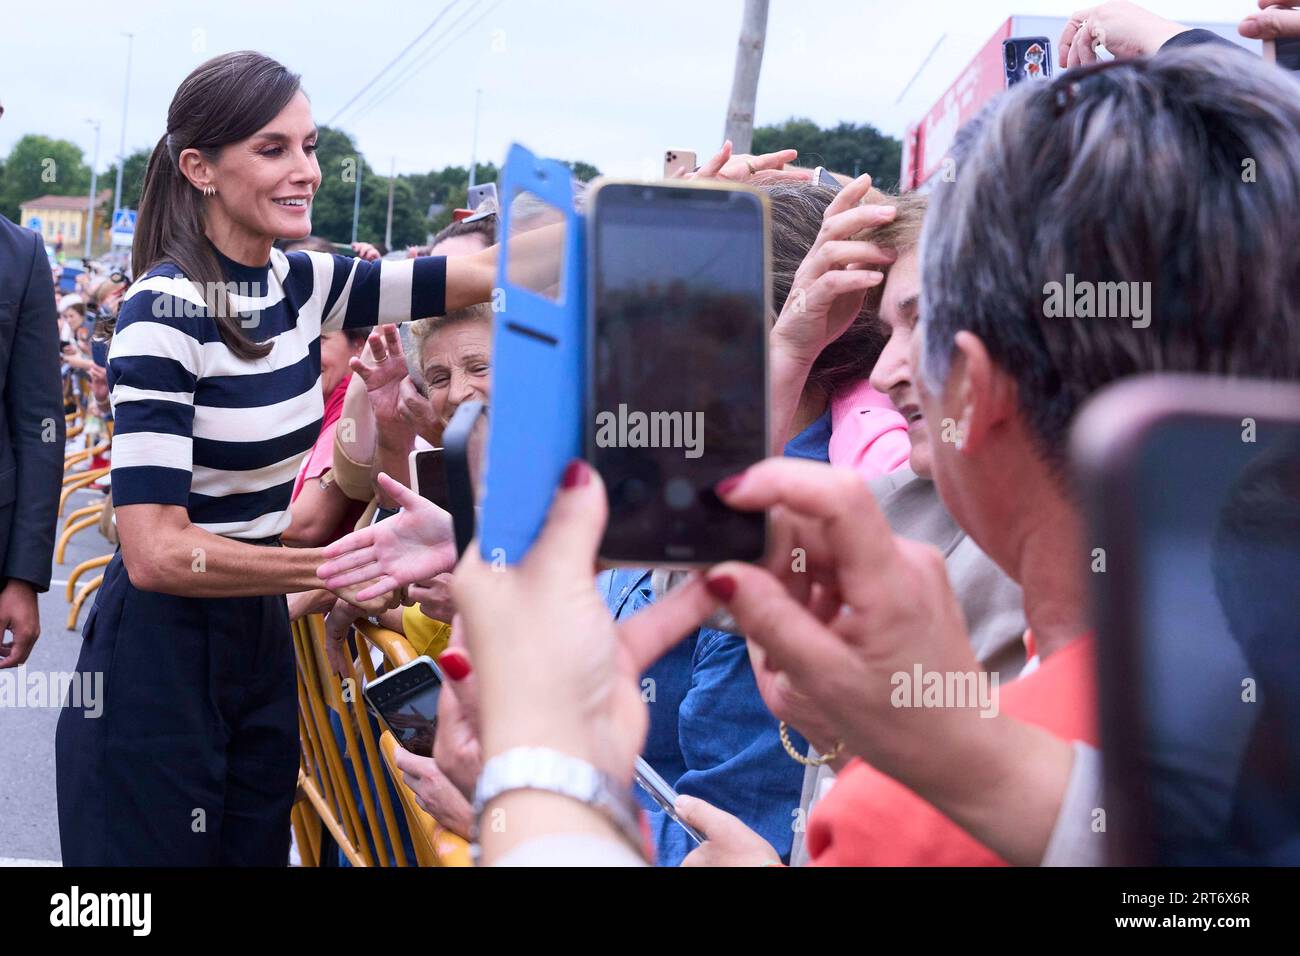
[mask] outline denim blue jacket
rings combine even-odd
[[[743,636],[703,627],[679,643],[642,675],[642,689],[651,715],[643,758],[680,793],[696,796],[736,816],[768,841],[788,863],[802,790],[803,767],[788,757],[780,743],[777,719],[769,712],[758,691]],[[649,569],[616,569],[599,574],[597,586],[616,620],[629,617],[653,601]],[[659,866],[678,866],[696,844],[637,787],[637,796],[648,812]],[[788,443],[785,454],[826,461],[830,434],[829,411]],[[807,743],[791,729],[791,742],[800,753],[806,751]]]

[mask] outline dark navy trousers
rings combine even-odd
[[[89,718],[85,707],[63,707],[56,736],[57,798],[63,863],[75,866],[284,866],[288,862],[291,809],[295,794],[299,756],[295,664],[285,597],[189,598],[139,590],[131,584],[119,552],[109,564],[84,628],[78,673],[102,673],[102,715]]]

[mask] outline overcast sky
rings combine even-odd
[[[514,139],[545,155],[590,161],[609,174],[638,175],[671,145],[706,153],[720,143],[742,7],[742,0],[456,0],[431,32],[340,119],[374,166],[385,174],[392,159],[401,173],[468,163],[473,141],[475,89],[483,90],[477,156],[499,162]],[[0,22],[0,156],[23,134],[38,133],[74,140],[90,157],[95,137],[87,118],[102,120],[101,170],[111,162],[122,134],[122,100],[128,31],[136,34],[125,135],[127,151],[156,144],[176,85],[202,60],[222,52],[250,47],[272,55],[301,75],[319,123],[325,123],[448,6],[449,0],[312,0],[185,0],[74,0],[53,4],[10,0]],[[1012,13],[1063,16],[1074,12],[1073,0],[929,0],[851,0],[825,4],[802,0],[772,0],[756,113],[759,126],[799,114],[826,126],[839,121],[870,122],[894,136],[925,113],[1005,18]],[[1234,23],[1256,7],[1254,0],[1152,0],[1144,6],[1183,21]],[[936,53],[904,94],[904,88],[938,41]]]

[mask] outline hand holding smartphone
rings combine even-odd
[[[651,184],[607,181],[598,183],[588,200],[588,389],[585,420],[585,457],[603,477],[609,501],[609,518],[600,554],[606,562],[655,567],[690,566],[730,559],[756,561],[766,545],[766,516],[727,509],[712,488],[767,456],[767,351],[769,302],[767,197],[750,187],[716,181]]]
[[[421,656],[373,680],[363,688],[363,695],[376,716],[405,750],[421,756],[431,757],[436,732],[438,704],[444,676],[433,660],[426,656]]]
[[[665,152],[663,174],[665,179],[673,179],[694,171],[698,166],[696,151],[680,149],[670,149]]]

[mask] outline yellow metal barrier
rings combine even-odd
[[[360,690],[363,680],[373,680],[376,673],[368,649],[379,649],[389,667],[397,667],[417,656],[401,634],[367,623],[358,624],[360,675],[351,661],[343,679],[334,673],[326,656],[323,617],[314,614],[292,624],[298,665],[300,734],[302,742],[299,793],[292,820],[303,864],[320,865],[320,828],[327,830],[351,864],[359,866],[450,866],[470,864],[468,843],[421,809],[391,760],[397,744],[386,731],[377,737],[368,717]],[[398,819],[404,819],[417,859],[407,860]],[[341,747],[330,720],[330,712],[337,715],[343,738]],[[385,781],[391,781],[402,805],[395,808]]]

